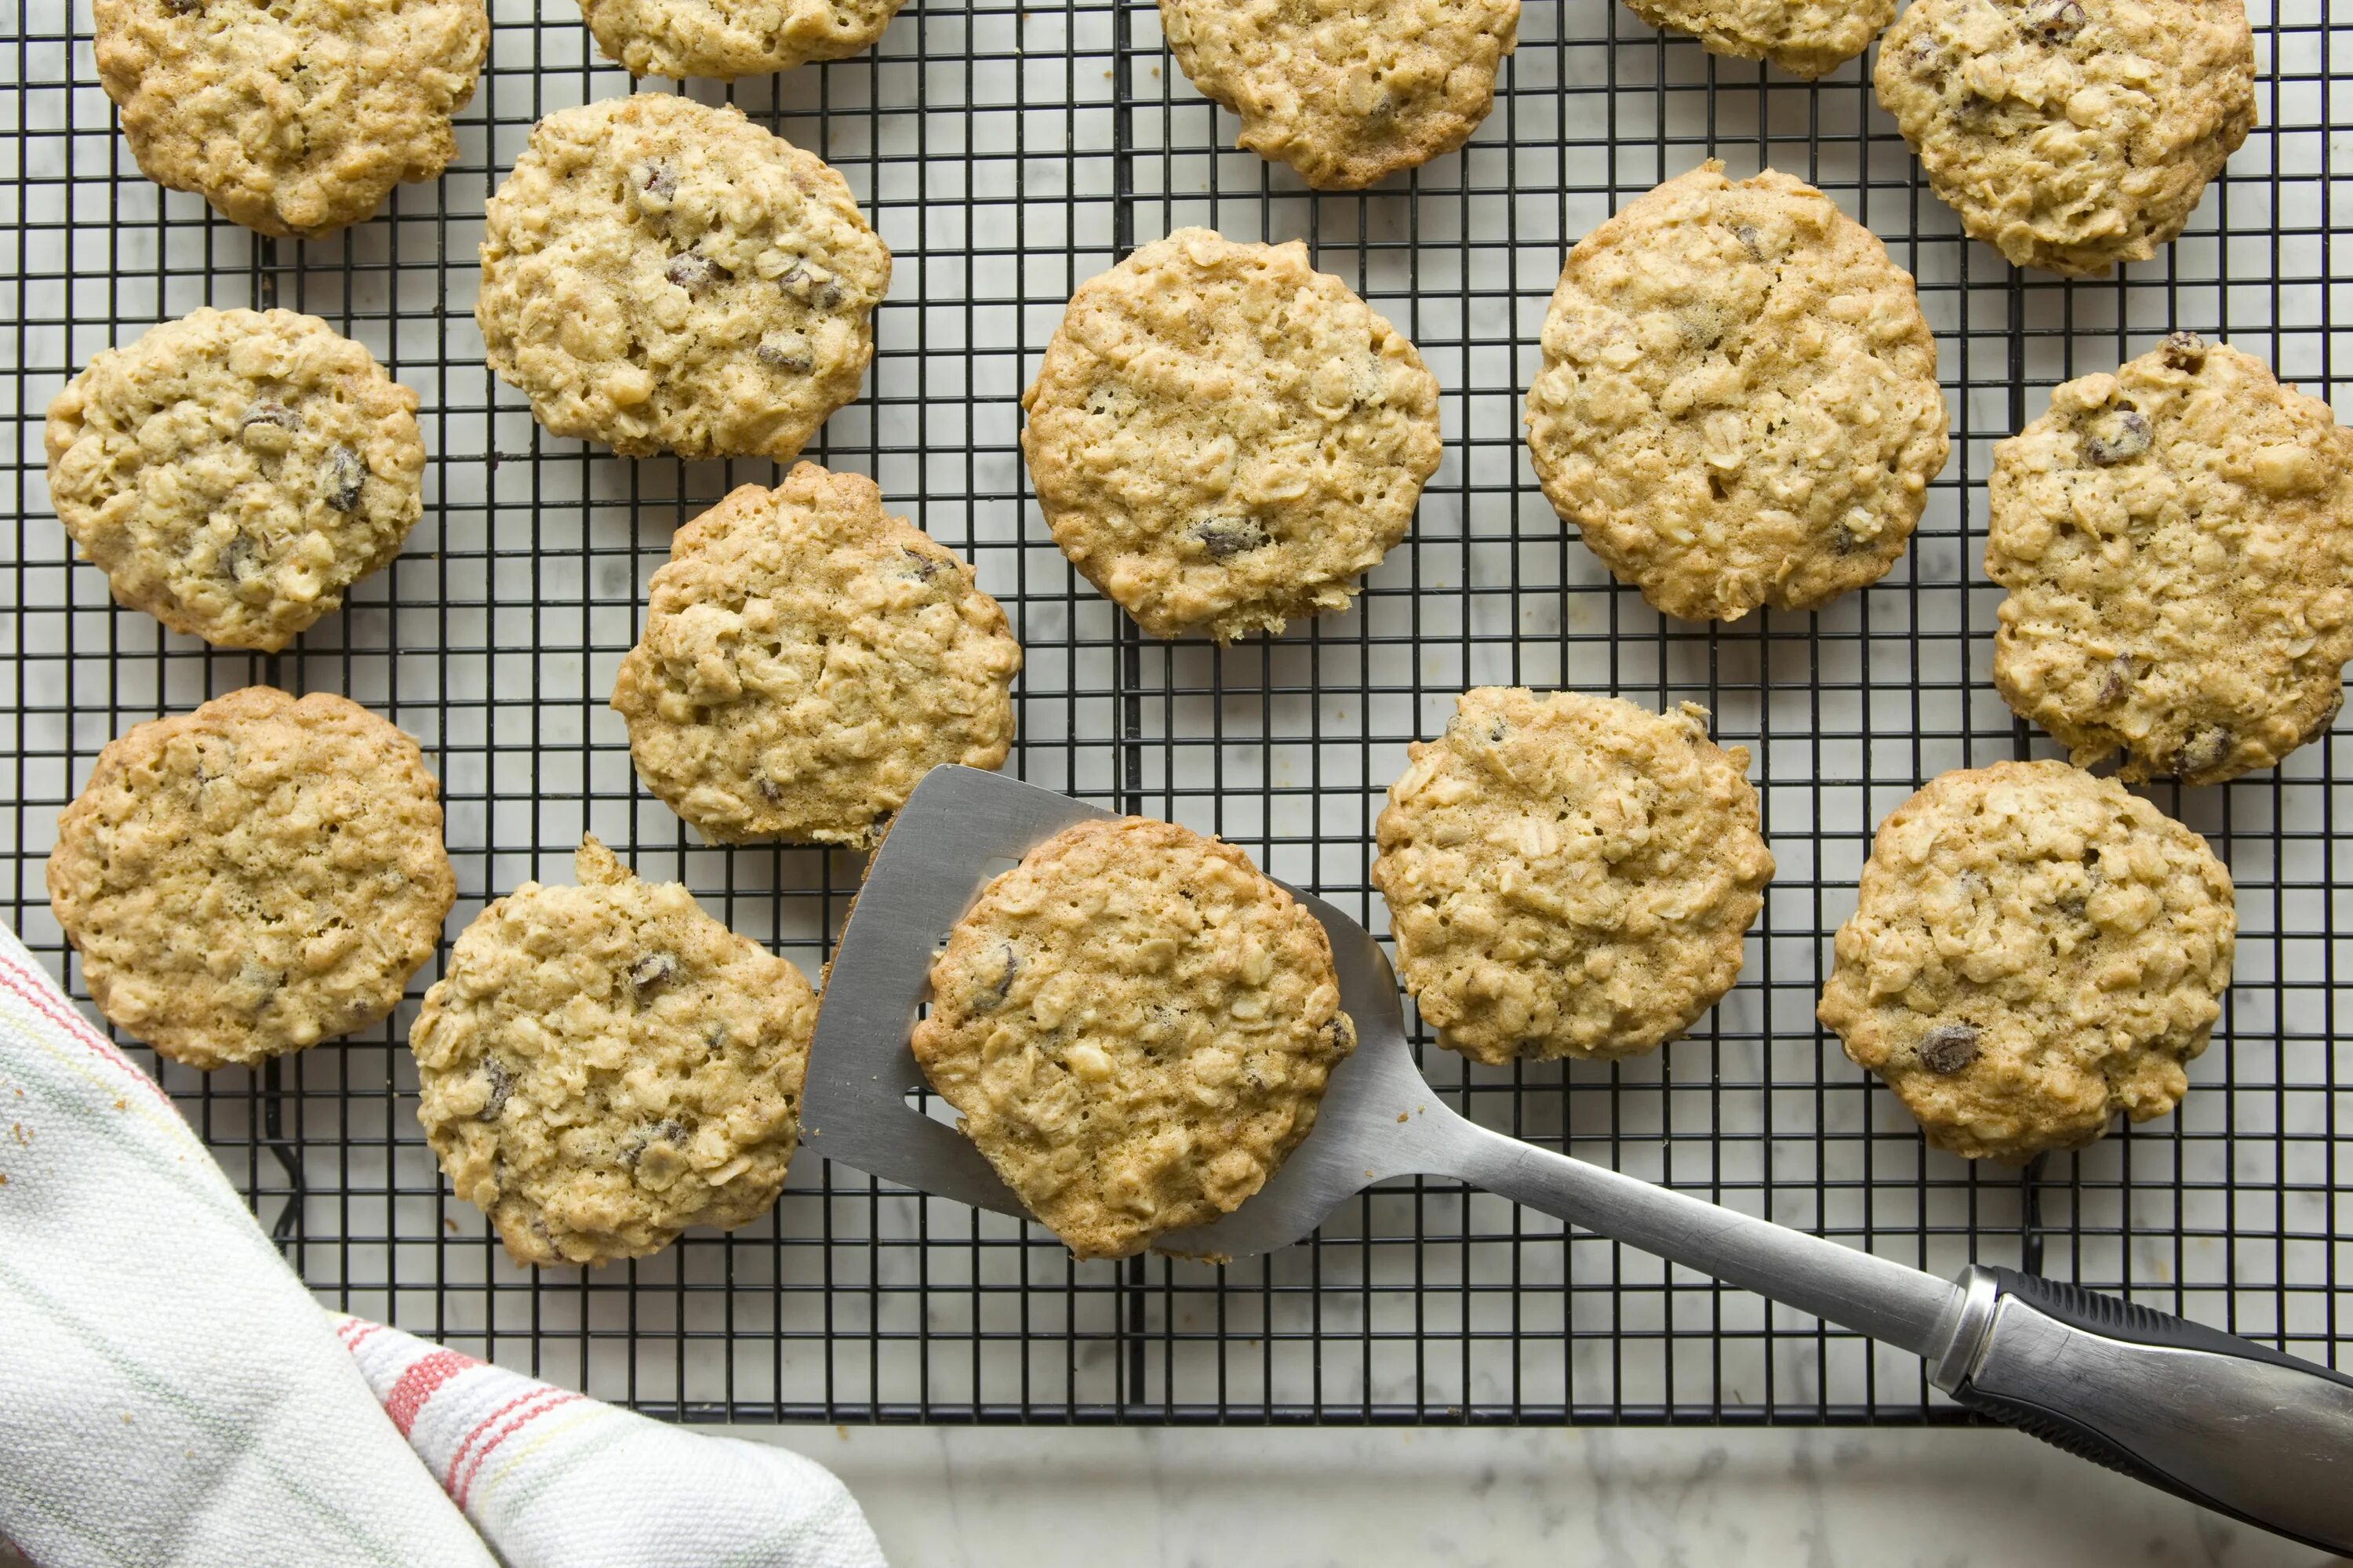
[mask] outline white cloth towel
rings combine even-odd
[[[672,1428],[442,1350],[390,1329],[322,1312],[166,1096],[83,1018],[12,934],[0,927],[0,1531],[42,1568],[882,1568],[880,1546],[841,1483],[811,1460],[755,1443]]]

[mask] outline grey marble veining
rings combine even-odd
[[[2010,1433],[1993,1431],[1411,1430],[828,1428],[738,1431],[788,1446],[833,1467],[859,1496],[898,1568],[1379,1568],[1413,1563],[1472,1568],[1542,1563],[1550,1568],[1968,1568],[1978,1563],[2010,1568],[2306,1568],[2332,1559],[2222,1519]]]

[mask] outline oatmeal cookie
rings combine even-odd
[[[307,314],[204,309],[99,355],[48,406],[45,440],[51,503],[81,554],[104,570],[115,598],[178,630],[225,646],[274,651],[340,605],[345,588],[390,563],[420,514],[425,455],[413,392],[391,380],[364,348]]]
[[[1630,9],[1651,26],[1696,37],[1710,52],[1740,59],[1766,59],[1795,76],[1810,79],[1823,76],[1862,52],[1896,13],[1896,0],[1626,0]]]
[[[642,93],[555,112],[540,121],[515,167],[489,204],[477,317],[494,371],[529,396],[534,416],[555,435],[593,439],[627,456],[670,450],[686,459],[760,455],[788,462],[832,411],[855,397],[873,350],[869,315],[889,286],[891,253],[860,216],[846,184],[830,167],[726,108],[712,109],[681,96]]]
[[[1077,291],[1024,399],[1023,450],[1051,533],[1078,570],[1155,637],[1206,634],[1222,641],[1346,606],[1357,582],[1408,530],[1422,486],[1440,460],[1437,384],[1411,344],[1337,279],[1311,269],[1304,246],[1234,243],[1207,229],[1185,229],[1139,249]]]
[[[1947,414],[1936,377],[1936,351],[1910,277],[1893,263],[1881,243],[1816,189],[1771,169],[1735,184],[1714,160],[1634,201],[1571,249],[1542,329],[1542,366],[1529,391],[1525,421],[1534,464],[1548,499],[1608,567],[1663,613],[1691,620],[1736,620],[1762,606],[1808,610],[1881,577],[1904,551],[1947,454]]]
[[[2232,969],[2236,919],[2231,877],[2200,837],[2116,783],[2055,760],[1950,772],[1933,780],[1882,822],[1862,876],[1857,910],[1836,933],[1834,969],[1820,1001],[1819,1018],[1841,1036],[1849,1058],[1886,1080],[1936,1145],[1965,1157],[2022,1162],[2045,1150],[2076,1148],[2099,1139],[2118,1109],[2137,1122],[2169,1112],[2188,1088],[2182,1064],[2203,1051]]]
[[[776,490],[742,486],[676,535],[671,561],[653,576],[645,633],[619,667],[611,704],[628,722],[636,769],[659,796],[708,837],[723,842],[780,837],[870,849],[925,772],[945,763],[993,769],[1004,760],[1015,726],[1009,688],[1022,658],[997,602],[976,586],[973,569],[904,520],[889,515],[872,481],[800,462]]]
[[[682,885],[642,882],[591,836],[576,853],[578,887],[526,883],[483,910],[460,935],[410,1034],[420,1079],[419,1121],[457,1194],[485,1210],[515,1260],[527,1265],[597,1264],[658,1252],[690,1224],[735,1228],[764,1214],[778,1198],[797,1139],[799,1101],[817,1005],[800,971],[702,912]]]
[[[2085,767],[2122,751],[2126,779],[2169,776],[2204,785],[2271,765],[2327,729],[2342,701],[2341,670],[2353,652],[2353,434],[2337,426],[2329,405],[2280,385],[2262,361],[2184,332],[2117,370],[2062,385],[2049,412],[1996,448],[1989,488],[1989,577],[2010,591],[1999,613],[1993,668],[1994,683],[2015,711],[2052,731]]]
[[[1875,73],[1876,95],[1918,157],[1936,194],[1957,211],[1966,230],[2017,264],[2069,275],[2097,275],[2117,263],[2146,260],[2179,234],[2208,185],[2255,124],[2253,39],[2241,0],[1913,0],[1882,40]]]
[[[95,59],[101,85],[121,111],[121,130],[142,173],[164,186],[195,193],[233,220],[267,236],[317,238],[369,217],[397,183],[434,180],[457,154],[450,118],[472,97],[490,35],[481,0],[94,0]]]
[[[1492,109],[1499,62],[1515,48],[1520,0],[1159,0],[1163,30],[1177,64],[1201,94],[1240,117],[1240,145],[1288,164],[1318,189],[1356,189],[1462,146]]]
[[[80,959],[93,1000],[110,1021],[174,1060],[202,1068],[255,1063],[375,1023],[394,1010],[411,974],[432,954],[456,891],[435,784],[414,739],[344,697],[254,686],[212,700],[188,714],[138,724],[102,749],[89,784],[60,816],[46,874],[54,914]]]
[[[902,0],[581,0],[585,19],[601,52],[637,77],[736,79],[743,76],[782,71],[807,62],[844,58],[864,51],[880,39]]]
[[[1709,741],[1703,709],[1688,705],[1665,716],[1611,697],[1490,687],[1467,692],[1440,739],[1414,745],[1376,826],[1379,853],[1369,875],[1389,907],[1403,982],[1445,1045],[1484,1064],[1562,1057],[1614,1058],[1649,1051],[1689,1028],[1732,984],[1741,966],[1743,935],[1758,913],[1775,865],[1760,833],[1758,798],[1745,776],[1749,754]]]
[[[1259,1191],[1313,1125],[1330,1069],[1355,1047],[1355,1025],[1340,1009],[1331,948],[1321,925],[1234,847],[1171,824],[1133,818],[1085,822],[1056,834],[986,887],[932,966],[932,1010],[913,1034],[913,1052],[932,1086],[962,1113],[964,1129],[1031,1212],[1082,1258],[1130,1255],[1166,1233],[1210,1223]]]

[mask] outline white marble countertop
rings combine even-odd
[[[2077,1568],[2126,1564],[2306,1568],[2332,1559],[2211,1514],[2012,1434],[1993,1431],[1398,1430],[880,1428],[736,1428],[738,1435],[783,1444],[834,1467],[863,1503],[894,1568],[1383,1568],[1392,1564],[1492,1568],[1527,1563],[1601,1568]],[[25,1568],[1,1543],[0,1568]]]
[[[740,1431],[784,1443],[832,1467],[860,1497],[896,1568],[1356,1568],[1360,1565],[1740,1565],[1744,1568],[1927,1568],[1987,1563],[2023,1568],[2123,1564],[2309,1565],[2332,1560],[2219,1517],[2011,1433],[1967,1430],[1403,1430],[829,1428]]]

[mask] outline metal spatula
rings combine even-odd
[[[2206,1506],[2330,1551],[2353,1553],[2353,1379],[2183,1319],[2031,1275],[1972,1266],[1955,1282],[1524,1143],[1472,1123],[1444,1106],[1417,1071],[1389,962],[1366,929],[1319,898],[1297,894],[1331,936],[1344,1004],[1360,1033],[1356,1052],[1335,1071],[1315,1128],[1266,1187],[1218,1224],[1165,1237],[1162,1250],[1206,1258],[1259,1254],[1304,1237],[1344,1199],[1379,1179],[1417,1173],[1453,1178],[1922,1356],[1934,1383],[1966,1406]],[[935,951],[987,881],[1060,829],[1106,813],[1062,795],[979,770],[944,766],[925,777],[877,852],[832,959],[810,1056],[804,1112],[805,1141],[817,1152],[912,1189],[1015,1215],[1023,1208],[966,1138],[909,1102],[923,1079],[908,1046]]]

